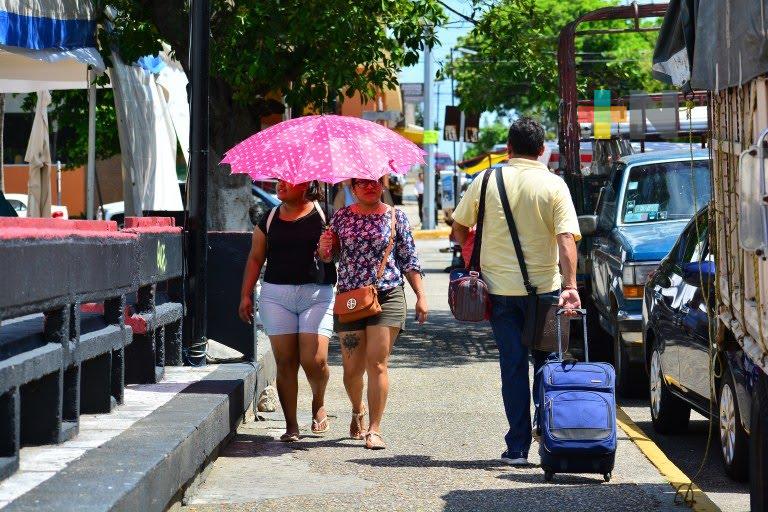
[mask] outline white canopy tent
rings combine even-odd
[[[88,157],[86,181],[87,218],[94,219],[95,147],[95,112],[96,90],[91,78],[96,73],[104,73],[104,64],[98,52],[93,48],[81,48],[73,50],[57,50],[53,49],[35,50],[0,45],[0,93],[25,93],[36,92],[46,94],[51,90],[74,89],[89,89],[88,146]],[[47,172],[49,162],[31,162],[30,182],[32,186],[30,202],[44,200],[45,197],[31,197],[37,194],[37,183],[41,177],[34,176],[32,167],[38,168],[42,167]],[[40,189],[42,194],[49,185],[43,182]],[[43,136],[34,130],[30,138]],[[47,199],[50,211],[50,191]]]

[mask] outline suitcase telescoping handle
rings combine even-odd
[[[587,335],[587,313],[586,309],[571,309],[561,308],[556,312],[557,320],[557,328],[558,350],[560,361],[563,361],[562,338],[562,333],[561,318],[566,312],[575,313],[581,317],[583,326],[583,334],[584,346],[585,362],[589,362],[588,340]],[[566,320],[570,322],[570,319]]]

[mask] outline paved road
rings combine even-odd
[[[517,470],[499,464],[497,458],[503,449],[503,435],[506,429],[502,408],[496,349],[487,324],[458,325],[451,317],[445,299],[448,276],[442,272],[449,256],[438,252],[444,241],[418,243],[427,274],[428,292],[432,311],[429,323],[422,328],[411,323],[396,345],[391,364],[391,393],[383,427],[389,449],[377,452],[365,451],[361,443],[344,438],[349,420],[349,407],[341,382],[341,371],[338,347],[334,345],[331,352],[331,376],[327,404],[334,421],[331,433],[322,438],[309,435],[309,393],[306,384],[302,386],[300,407],[305,435],[299,443],[288,445],[275,441],[283,426],[279,413],[268,415],[264,421],[245,424],[215,464],[206,481],[185,509],[189,511],[382,510],[468,510],[567,511],[688,510],[673,504],[673,490],[631,441],[621,431],[614,479],[606,485],[598,475],[558,475],[553,484],[545,484],[536,453],[531,454],[532,467]]]

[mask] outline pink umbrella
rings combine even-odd
[[[253,180],[278,178],[293,184],[317,180],[329,183],[335,183],[352,178],[377,179],[390,172],[405,174],[411,166],[424,163],[424,151],[414,144],[388,128],[359,118],[331,115],[311,115],[285,121],[257,133],[237,145],[228,151],[221,163],[230,164],[232,173],[248,173]]]

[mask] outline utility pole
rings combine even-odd
[[[208,106],[209,86],[209,22],[210,12],[208,0],[192,0],[191,5],[189,60],[190,64],[191,84],[190,169],[188,174],[186,227],[188,244],[188,253],[191,258],[187,266],[189,274],[186,302],[191,320],[190,324],[191,332],[188,338],[190,362],[195,365],[204,365],[207,345],[207,264],[208,234],[207,197],[209,158],[209,110]]]
[[[435,172],[435,144],[426,144],[427,156],[426,160],[427,166],[424,178],[424,193],[422,229],[435,229],[435,195],[436,191]],[[424,108],[423,119],[425,137],[427,131],[433,129],[432,95],[433,83],[433,79],[431,49],[425,45],[424,52]],[[433,27],[427,26],[424,31],[430,31]]]
[[[456,146],[456,142],[454,139],[453,144],[453,161],[454,165],[453,174],[453,185],[454,209],[458,206],[459,198],[459,174]],[[453,58],[454,48],[450,48],[450,55],[451,79],[451,106],[455,106],[455,88],[454,77]],[[458,138],[463,139],[463,123],[460,123]],[[463,120],[463,112],[461,116]]]
[[[4,193],[5,190],[4,185],[4,140],[4,124],[5,102],[5,98],[4,93],[0,93],[0,193]]]

